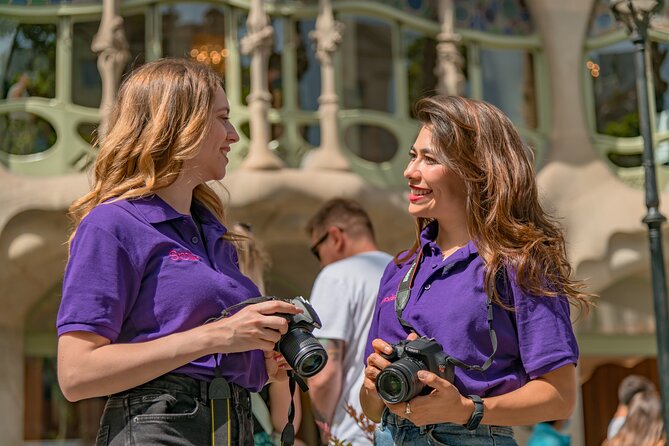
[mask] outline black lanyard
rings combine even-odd
[[[395,300],[395,311],[401,325],[413,332],[418,332],[406,321],[402,317],[403,312],[409,300],[416,272],[422,259],[422,247],[420,247],[414,261],[400,283]],[[445,352],[449,358],[449,362],[461,368],[468,370],[484,371],[488,369],[492,363],[497,349],[497,339],[495,331],[492,325],[493,319],[493,308],[491,296],[487,296],[487,315],[488,329],[492,347],[492,352],[483,365],[469,365],[451,356]]]

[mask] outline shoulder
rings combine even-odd
[[[82,221],[82,223],[91,224],[101,227],[112,227],[120,225],[129,220],[137,220],[136,212],[133,205],[128,200],[120,200],[116,201],[110,201],[100,204],[95,207],[86,215]]]
[[[146,234],[145,230],[150,224],[141,213],[136,210],[132,203],[126,200],[119,200],[99,204],[86,215],[77,228],[75,239],[79,233],[99,234],[102,233],[117,239],[120,243],[126,243],[134,239],[140,234]]]

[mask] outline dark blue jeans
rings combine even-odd
[[[480,425],[475,431],[470,431],[461,425],[446,423],[437,424],[418,427],[406,419],[397,416],[387,410],[384,410],[382,422],[376,429],[374,445],[379,446],[503,446],[517,446],[511,427]]]
[[[103,413],[95,446],[145,446],[159,445],[182,446],[203,446],[212,444],[211,406],[207,396],[208,383],[179,374],[168,374],[125,392],[110,396]],[[231,445],[253,446],[253,430],[250,397],[248,391],[231,383],[232,396],[230,417],[231,433]]]

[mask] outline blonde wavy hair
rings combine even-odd
[[[497,304],[504,306],[495,283],[496,274],[508,268],[515,272],[518,285],[525,291],[538,296],[564,296],[580,310],[588,310],[594,295],[584,292],[584,284],[571,278],[573,271],[567,259],[563,232],[557,222],[546,213],[540,204],[531,153],[522,141],[510,120],[497,108],[489,103],[455,96],[434,96],[419,100],[416,105],[416,118],[431,131],[437,160],[464,180],[467,192],[466,207],[468,230],[486,266],[485,285],[488,294]],[[396,258],[399,263],[407,260],[419,249],[420,233],[431,220],[418,218],[416,224],[416,241],[407,253]]]
[[[222,79],[206,65],[184,59],[172,59],[166,58],[144,64],[135,70],[123,81],[110,115],[106,135],[95,144],[99,150],[94,167],[93,186],[90,192],[74,202],[69,209],[69,215],[74,225],[70,241],[82,219],[96,206],[109,200],[131,199],[150,195],[174,182],[181,172],[184,161],[193,158],[210,129],[210,115],[217,87],[222,87]],[[208,208],[223,223],[225,215],[222,202],[215,192],[206,184],[200,184],[194,189],[193,198]]]

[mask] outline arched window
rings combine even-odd
[[[622,25],[615,20],[606,0],[597,0],[592,8],[583,61],[586,113],[589,128],[595,148],[611,169],[625,182],[637,188],[643,184],[642,162],[643,141],[640,135],[635,68],[635,49]],[[653,18],[647,54],[649,62],[648,88],[651,125],[655,132],[655,155],[660,185],[663,189],[669,180],[669,67],[668,49],[669,10],[665,7],[664,13]]]

